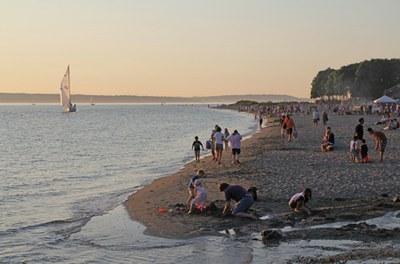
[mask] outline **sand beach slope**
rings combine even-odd
[[[400,131],[384,131],[388,139],[388,143],[383,162],[378,162],[379,153],[374,150],[375,143],[373,139],[366,131],[369,126],[377,130],[383,130],[383,125],[374,125],[379,118],[375,116],[365,116],[364,133],[370,152],[372,162],[366,164],[350,162],[348,146],[360,117],[356,115],[347,115],[337,116],[330,113],[328,125],[332,127],[336,141],[336,149],[330,152],[321,152],[320,145],[326,128],[321,124],[313,128],[311,116],[293,115],[299,136],[294,142],[286,143],[286,138],[282,141],[280,127],[270,119],[268,125],[250,138],[242,142],[241,164],[235,165],[230,162],[230,153],[224,151],[222,164],[218,165],[210,156],[201,159],[200,163],[191,162],[175,174],[154,181],[129,197],[125,204],[132,218],[145,224],[147,228],[146,233],[152,235],[173,238],[186,238],[204,235],[223,235],[221,231],[233,228],[238,232],[244,234],[258,233],[264,229],[294,227],[291,232],[286,232],[286,239],[356,239],[364,242],[393,240],[400,238],[400,228],[387,230],[362,222],[369,219],[382,216],[388,212],[400,210],[400,203],[393,201],[395,196],[400,195],[400,169],[399,156]],[[258,188],[258,199],[251,208],[264,218],[258,220],[242,219],[235,217],[224,217],[220,215],[223,205],[223,194],[216,189],[219,182],[238,184],[248,188],[254,186]],[[200,168],[206,171],[206,177],[202,182],[208,193],[208,199],[219,209],[191,215],[186,214],[187,184],[190,178]],[[286,204],[291,196],[307,187],[312,188],[313,198],[308,204],[312,210],[311,217],[290,211]],[[355,258],[369,257],[364,255],[400,257],[398,250],[388,247],[384,249],[369,250],[357,253]],[[316,230],[296,227],[312,226],[329,223],[346,222],[357,223],[352,226]],[[348,258],[339,254],[334,261]],[[185,211],[179,211],[179,207],[184,207]],[[166,210],[160,214],[159,208]]]

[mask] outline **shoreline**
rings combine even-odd
[[[244,234],[250,235],[269,228],[295,227],[299,225],[308,226],[345,221],[356,222],[382,216],[388,212],[400,210],[400,203],[391,200],[400,193],[398,152],[396,148],[400,143],[399,135],[400,131],[384,131],[389,141],[382,164],[376,160],[378,155],[374,150],[375,142],[369,135],[365,135],[373,163],[355,164],[349,161],[348,145],[350,141],[359,116],[337,116],[330,113],[328,125],[332,127],[336,140],[336,149],[331,152],[320,152],[320,143],[324,133],[322,124],[313,128],[310,116],[293,115],[299,135],[295,142],[288,143],[280,138],[280,128],[269,123],[269,127],[263,128],[248,139],[242,142],[241,165],[230,164],[230,154],[224,150],[222,165],[212,162],[210,155],[202,158],[200,163],[190,162],[182,169],[170,176],[163,177],[154,181],[129,197],[125,204],[131,218],[142,223],[146,226],[145,234],[170,238],[189,238],[206,235],[220,236],[222,231],[234,228]],[[217,184],[222,181],[247,187],[255,186],[259,189],[258,199],[251,208],[266,220],[251,220],[232,217],[222,218],[217,212],[189,215],[173,210],[177,207],[183,207],[188,195],[186,186],[190,178],[200,168],[204,170],[207,176],[202,182],[207,191],[209,202],[213,202],[221,211],[224,202],[222,193],[217,191]],[[363,228],[341,228],[321,230],[314,232],[308,230],[288,232],[286,239],[338,239],[348,237],[366,242],[400,238],[400,229],[384,230],[367,226]],[[293,193],[301,191],[305,186],[313,190],[313,198],[309,203],[313,213],[310,217],[292,212],[286,204]],[[373,125],[378,117],[374,116],[365,116],[364,132],[368,126],[381,131],[383,127]],[[166,213],[160,213],[159,208],[166,209]]]
[[[146,226],[145,234],[170,238],[188,238],[197,236],[196,232],[189,231],[184,226],[169,218],[170,213],[160,213],[158,209],[162,208],[167,210],[179,207],[185,207],[185,213],[179,213],[176,215],[190,217],[185,215],[187,209],[185,203],[188,196],[187,185],[191,177],[195,175],[198,169],[203,169],[207,176],[202,180],[203,186],[207,189],[208,201],[215,201],[223,198],[222,194],[217,193],[218,175],[225,171],[236,170],[240,167],[230,163],[230,151],[223,151],[222,164],[219,165],[212,161],[212,157],[211,152],[201,156],[200,163],[196,163],[194,158],[183,165],[179,170],[172,174],[156,179],[128,197],[124,203],[130,216],[133,220],[138,221]],[[252,133],[244,136],[241,147],[242,153],[253,145],[252,141],[261,136],[264,128],[260,130],[258,128]],[[251,184],[251,181],[243,179],[235,182],[241,184]],[[241,155],[241,162],[249,159]],[[164,225],[168,225],[168,229],[159,228]],[[176,195],[169,194],[172,190]],[[166,193],[160,193],[164,189]]]

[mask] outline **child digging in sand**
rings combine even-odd
[[[311,215],[311,211],[310,210],[305,204],[310,200],[312,195],[311,193],[311,189],[307,188],[302,192],[294,195],[293,195],[289,201],[289,207],[295,211],[296,212],[303,212],[309,215]]]
[[[199,179],[196,179],[194,183],[194,190],[196,194],[195,198],[192,201],[189,209],[188,214],[190,214],[196,209],[202,211],[206,208],[207,198],[207,194],[205,189],[203,188],[201,183]]]
[[[188,197],[187,204],[189,204],[190,205],[192,201],[195,197],[196,196],[195,189],[195,184],[194,186],[195,181],[205,176],[204,170],[200,169],[199,168],[196,175],[192,177],[188,185],[189,199]]]

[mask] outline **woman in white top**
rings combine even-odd
[[[216,159],[218,162],[219,165],[221,162],[223,147],[223,143],[224,135],[221,131],[221,127],[219,127],[218,126],[217,131],[213,136],[215,140],[215,147],[216,155]]]

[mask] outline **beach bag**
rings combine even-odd
[[[294,130],[292,134],[292,135],[295,140],[298,136],[298,134],[297,130]]]
[[[206,143],[206,149],[211,149],[212,141],[211,140],[207,140]]]

